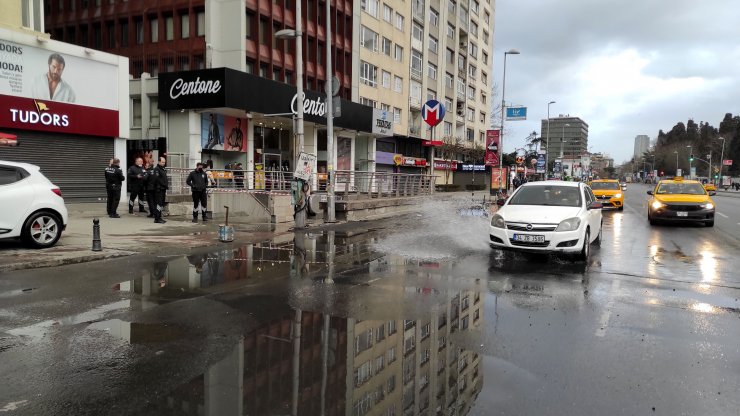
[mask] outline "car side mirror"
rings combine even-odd
[[[601,202],[595,201],[588,206],[588,210],[598,209],[602,209],[603,208],[603,204]]]
[[[506,201],[506,199],[502,198],[501,198],[496,201],[497,206],[504,206]]]
[[[718,193],[715,191],[710,191],[708,192],[709,196],[714,196]]]
[[[652,190],[648,190],[647,193],[647,195],[654,195],[654,191]]]

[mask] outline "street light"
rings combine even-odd
[[[690,180],[692,178],[691,173],[692,162],[692,158],[693,152],[692,154],[693,148],[693,147],[694,146],[690,145],[685,146],[689,149],[689,176]]]
[[[546,149],[545,172],[545,179],[546,181],[548,176],[549,156],[549,148],[550,126],[550,105],[556,103],[556,101],[551,101],[548,103],[547,110],[547,136]]]
[[[719,180],[722,181],[722,172],[724,164],[724,161],[723,156],[724,152],[725,138],[723,137],[718,137],[717,140],[722,140],[722,148],[720,161],[719,176]],[[721,183],[717,183],[717,185],[721,185]]]
[[[500,151],[499,164],[499,194],[501,194],[502,186],[502,182],[501,177],[503,169],[503,157],[504,153],[503,148],[504,126],[505,112],[505,97],[506,65],[507,55],[509,54],[516,55],[521,53],[515,49],[510,49],[504,53],[503,79],[502,86],[502,93],[501,116],[501,128],[499,138],[499,147]]]
[[[332,179],[334,168],[334,148],[333,107],[333,84],[334,76],[332,62],[331,6],[331,2],[326,1],[326,19],[325,26],[327,50],[326,57],[326,80],[325,84],[326,94],[327,140],[327,152],[328,150],[327,171],[328,178],[327,185],[327,222],[331,223],[336,221],[335,214],[335,200],[334,187],[332,183]]]
[[[295,13],[296,19],[296,29],[283,29],[276,32],[275,37],[282,40],[296,39],[296,77],[297,99],[296,126],[296,135],[298,149],[294,149],[294,169],[297,167],[299,154],[304,151],[304,108],[303,75],[302,36],[302,8],[301,1],[296,1],[296,9]],[[306,222],[306,209],[296,211],[295,218],[295,228],[305,228]]]
[[[678,152],[676,149],[674,152],[676,156],[676,176],[678,176],[679,157]]]

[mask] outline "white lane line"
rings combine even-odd
[[[609,300],[606,305],[606,309],[602,314],[601,318],[599,322],[599,329],[594,333],[598,337],[604,337],[606,333],[608,327],[609,321],[614,304],[614,299],[618,290],[620,285],[620,281],[615,279],[612,282]]]
[[[724,218],[728,218],[728,216],[722,213],[718,212],[716,212],[716,214]]]

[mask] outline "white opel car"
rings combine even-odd
[[[517,189],[508,200],[499,202],[499,210],[492,216],[490,231],[490,244],[492,248],[517,251],[544,253],[562,253],[575,254],[579,260],[586,260],[590,253],[591,243],[600,244],[602,235],[602,204],[596,200],[590,188],[583,183],[558,181],[527,182]]]
[[[56,244],[67,224],[68,214],[60,189],[49,181],[40,171],[39,167],[32,164],[0,161],[0,204],[3,208],[0,214],[0,239],[21,238],[23,242],[35,248],[47,248]]]

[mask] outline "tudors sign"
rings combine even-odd
[[[387,137],[393,135],[393,128],[392,115],[386,110],[377,109],[373,109],[373,118],[372,133],[378,135]]]

